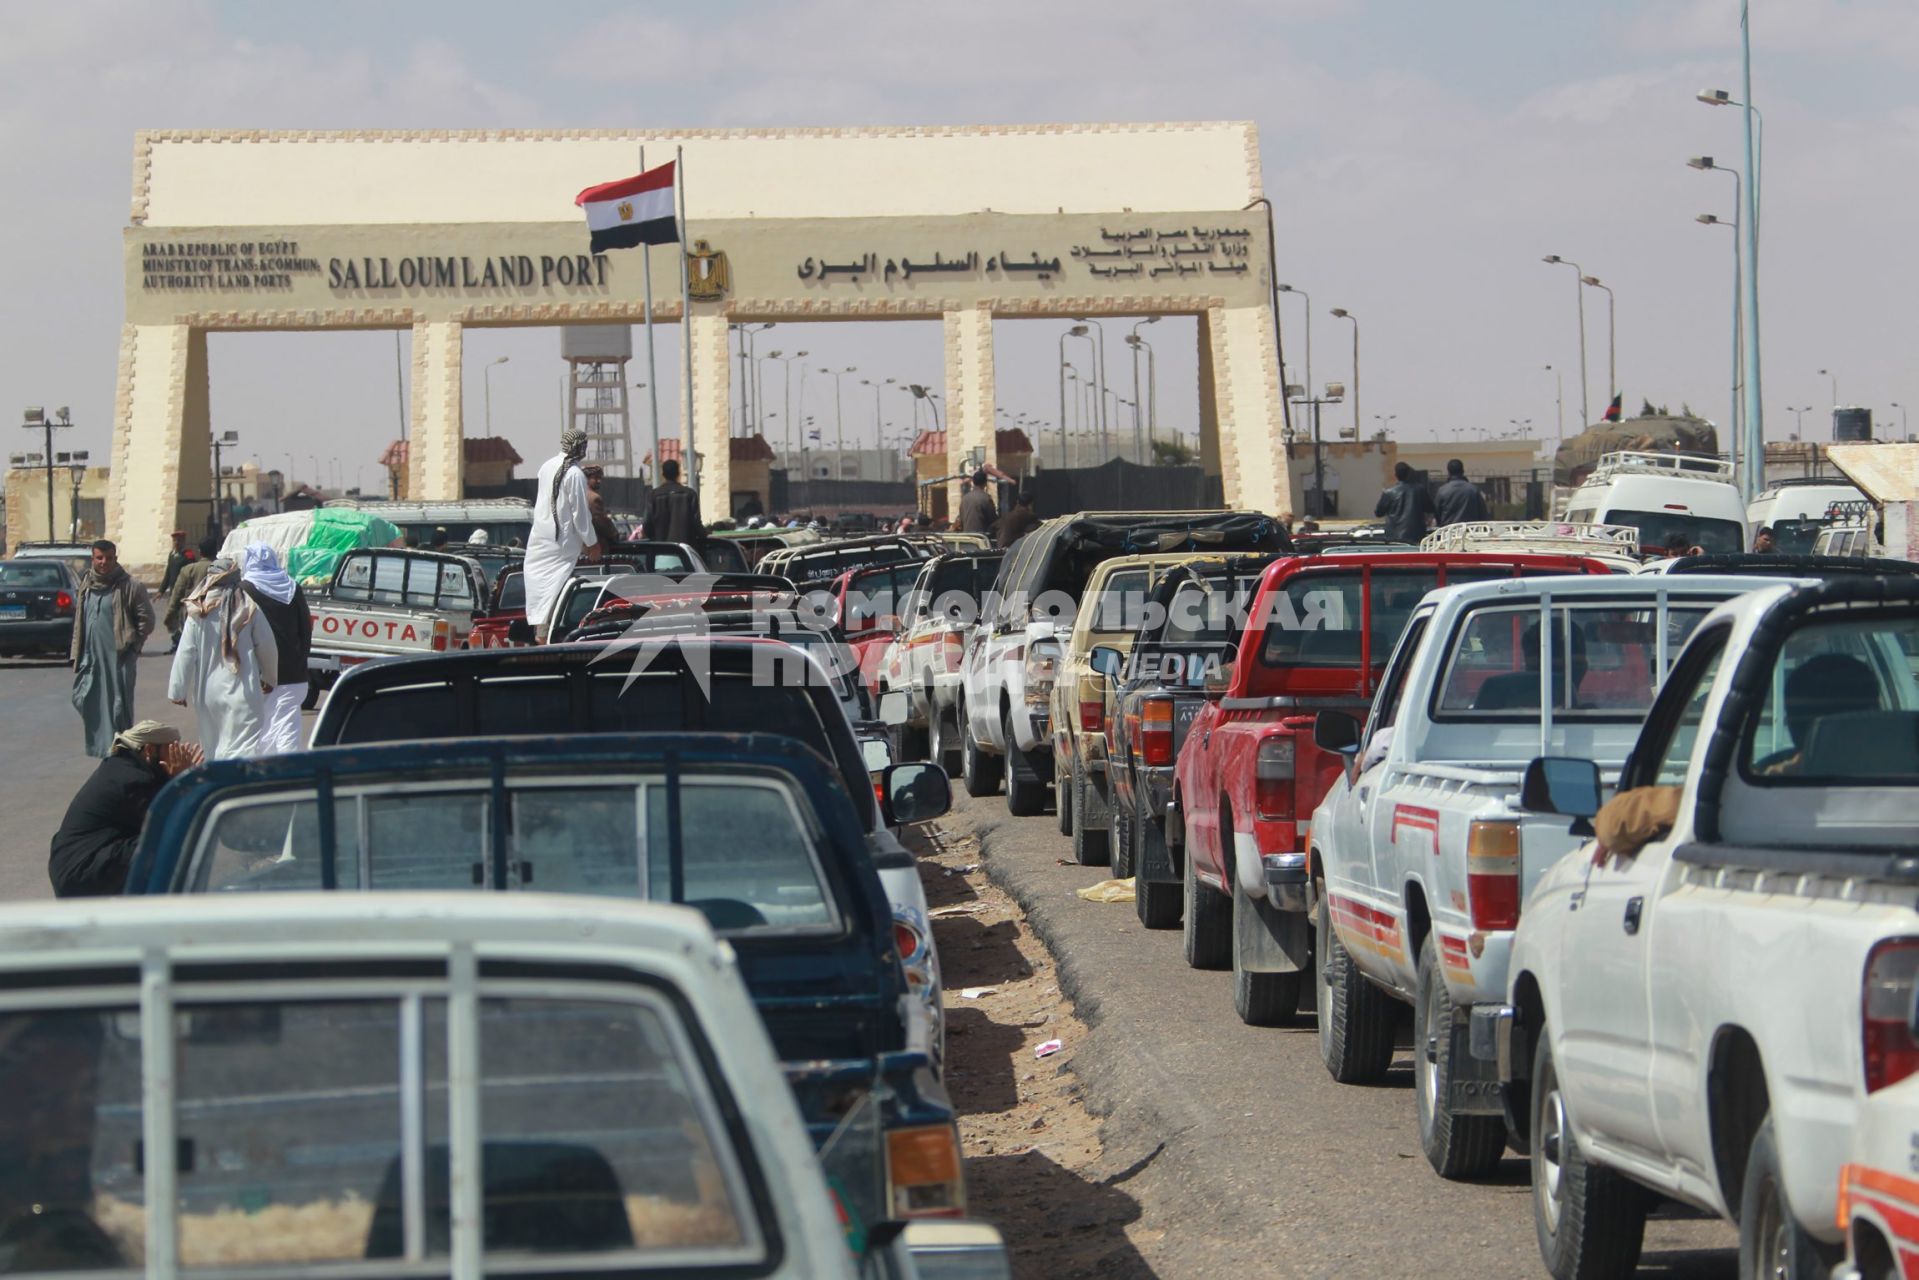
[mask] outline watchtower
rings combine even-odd
[[[626,367],[632,355],[632,333],[630,325],[568,325],[561,329],[561,353],[569,366],[567,426],[583,431],[588,439],[586,460],[601,465],[609,475],[634,476]]]

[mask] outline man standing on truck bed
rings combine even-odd
[[[1414,470],[1404,461],[1395,464],[1396,484],[1383,492],[1376,506],[1375,516],[1384,519],[1384,532],[1387,540],[1417,546],[1427,533],[1427,522],[1433,511],[1432,501],[1424,485],[1416,482]]]
[[[1462,461],[1453,458],[1446,463],[1447,479],[1434,494],[1434,504],[1437,528],[1467,522],[1483,522],[1491,519],[1488,507],[1478,487],[1466,478]]]
[[[976,470],[970,478],[971,487],[962,494],[959,511],[959,528],[961,532],[986,534],[990,533],[994,522],[998,517],[997,507],[987,487],[987,472],[982,468]]]
[[[699,542],[704,534],[697,493],[679,481],[680,468],[677,460],[667,459],[660,463],[661,484],[649,495],[643,530],[646,539],[690,544]]]
[[[582,556],[597,560],[601,551],[591,519],[586,478],[579,464],[588,444],[584,432],[572,428],[561,433],[560,452],[540,467],[534,509],[523,564],[527,622],[535,628],[537,642],[546,643],[553,611],[562,590]]]

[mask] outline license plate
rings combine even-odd
[[[1199,707],[1199,703],[1176,703],[1174,710],[1174,722],[1176,730],[1183,730],[1187,728],[1196,716]]]
[[[24,620],[27,616],[27,606],[19,604],[0,604],[0,620]]]

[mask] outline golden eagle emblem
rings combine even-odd
[[[631,221],[634,214],[634,207],[631,201],[623,201],[616,207],[619,218],[622,222]]]

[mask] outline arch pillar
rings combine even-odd
[[[1199,316],[1201,459],[1207,470],[1212,470],[1216,459],[1226,505],[1235,509],[1260,511],[1287,519],[1292,515],[1289,463],[1284,442],[1284,413],[1275,330],[1270,307],[1228,307],[1215,305]]]
[[[116,403],[107,504],[107,536],[118,543],[121,560],[139,577],[158,577],[171,548],[169,535],[174,528],[186,529],[194,542],[210,531],[212,510],[211,440],[206,331],[183,324],[128,325],[123,325],[116,385]]]
[[[992,311],[983,306],[946,309],[942,314],[945,357],[946,450],[949,475],[963,471],[970,453],[978,449],[986,462],[997,465],[995,418],[996,398]],[[959,509],[959,480],[949,483],[949,510],[957,516]]]
[[[693,411],[692,448],[697,455],[696,480],[702,518],[709,523],[731,515],[731,427],[729,349],[729,317],[721,310],[695,310],[691,316],[690,329]],[[682,458],[682,481],[686,479]]]
[[[464,436],[462,390],[463,326],[459,321],[419,321],[412,329],[413,369],[411,399],[412,426],[408,452],[409,497],[414,501],[459,501],[464,495]]]

